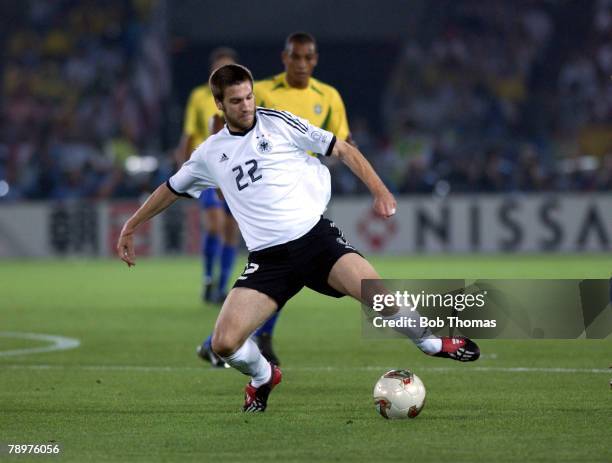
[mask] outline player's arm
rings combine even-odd
[[[224,117],[220,114],[216,114],[211,118],[210,127],[210,131],[211,135],[215,134],[222,130],[224,126],[225,122]],[[217,194],[220,200],[224,201],[223,193],[220,188],[216,188]]]
[[[375,213],[383,217],[389,217],[395,214],[397,205],[394,197],[384,184],[371,165],[358,149],[345,141],[337,139],[330,155],[337,157],[345,163],[349,168],[368,188],[374,198],[374,202],[373,206]]]
[[[277,129],[281,132],[298,147],[302,149],[305,157],[308,151],[334,156],[344,162],[349,168],[368,188],[374,198],[373,208],[375,213],[383,217],[388,217],[394,214],[396,209],[396,201],[372,167],[359,150],[343,140],[337,138],[330,132],[314,126],[307,120],[298,117],[286,111],[263,110],[261,114],[271,113],[270,121],[276,125]]]
[[[194,136],[188,133],[184,133],[181,137],[179,144],[174,153],[175,161],[178,167],[188,160],[191,154],[196,147],[194,145]],[[223,129],[225,121],[222,115],[216,114],[210,118],[209,125],[209,132],[211,135],[216,133]]]
[[[166,184],[162,184],[151,194],[145,202],[125,223],[122,229],[117,243],[116,250],[118,255],[129,267],[135,265],[134,234],[137,228],[143,223],[149,220],[167,208],[177,200],[179,196],[170,190]]]
[[[193,136],[187,134],[183,134],[176,149],[175,148],[174,155],[176,165],[180,167],[189,157],[192,150],[193,140]]]
[[[183,132],[178,145],[174,152],[174,157],[177,167],[179,167],[188,160],[192,152],[195,148],[194,144],[197,134],[202,131],[200,120],[200,115],[201,107],[198,90],[197,88],[191,92],[185,109],[183,127]]]
[[[337,90],[332,88],[330,95],[330,103],[332,114],[328,130],[335,134],[338,139],[344,140],[355,147],[358,147],[351,135],[345,106],[341,96]]]

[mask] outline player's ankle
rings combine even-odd
[[[268,368],[266,369],[269,371],[265,371],[260,375],[251,378],[251,385],[256,388],[258,388],[263,385],[267,383],[272,379],[273,371],[272,367],[269,362],[267,364]]]
[[[428,337],[418,340],[416,343],[417,347],[423,352],[429,355],[434,355],[442,351],[442,339],[437,337]]]

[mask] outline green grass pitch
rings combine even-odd
[[[130,271],[118,261],[94,260],[0,262],[0,331],[52,334],[81,340],[78,349],[14,356],[0,356],[0,443],[60,443],[63,452],[57,461],[383,461],[612,461],[612,395],[607,368],[612,361],[612,340],[533,341],[483,340],[481,346],[484,357],[473,365],[426,357],[404,340],[368,340],[361,337],[359,304],[347,298],[338,301],[304,290],[288,304],[277,328],[276,348],[284,364],[284,382],[272,393],[267,413],[254,416],[240,413],[245,377],[231,370],[211,370],[195,356],[194,348],[209,331],[219,309],[199,303],[199,262],[195,259],[142,260]],[[608,278],[612,269],[609,256],[559,256],[489,257],[485,256],[377,258],[372,261],[385,278]],[[426,407],[416,420],[386,421],[376,414],[371,394],[376,379],[389,368],[410,368],[422,378],[428,390]],[[0,337],[0,351],[46,346],[42,341]],[[9,457],[4,453],[0,461],[41,461],[41,456]]]

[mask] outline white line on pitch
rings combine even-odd
[[[34,370],[66,370],[73,369],[93,371],[128,371],[151,372],[196,372],[227,371],[226,369],[201,367],[144,366],[128,365],[63,365],[41,364],[37,365],[17,364],[4,364],[0,363],[0,368]],[[497,372],[520,373],[605,373],[610,374],[610,369],[586,368],[565,368],[527,367],[479,367],[466,365],[465,368],[454,367],[430,367],[420,366],[416,369],[420,371],[439,372]],[[387,366],[360,366],[350,367],[316,366],[306,367],[284,367],[283,371],[331,372],[340,371],[384,371],[394,368]]]
[[[47,346],[18,349],[12,350],[0,351],[0,357],[16,356],[64,350],[72,349],[77,347],[81,344],[78,339],[46,334],[27,333],[19,332],[0,332],[0,337],[50,342],[52,344]]]

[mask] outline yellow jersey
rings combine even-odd
[[[346,140],[350,133],[345,107],[339,92],[333,87],[311,77],[307,88],[303,89],[290,87],[286,79],[286,73],[282,73],[267,79],[255,82],[254,87],[254,92],[257,105],[273,109],[285,110],[308,120],[314,125],[334,133],[340,140]]]
[[[191,92],[185,112],[183,131],[185,135],[192,137],[192,146],[188,149],[193,150],[198,146],[212,134],[212,129],[215,115],[222,116],[222,112],[217,108],[211,91],[208,85],[206,84],[197,87]]]

